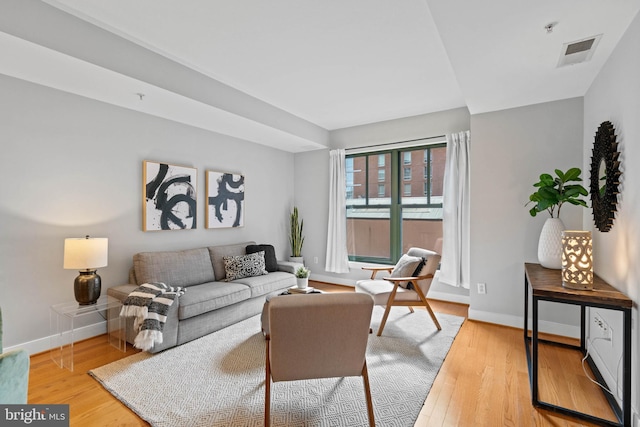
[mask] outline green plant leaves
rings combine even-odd
[[[525,206],[535,202],[535,206],[529,210],[530,215],[535,217],[540,212],[547,211],[551,217],[559,216],[562,205],[566,202],[574,205],[586,207],[586,201],[579,198],[582,196],[588,196],[587,190],[581,184],[574,184],[566,185],[567,182],[583,181],[580,177],[581,171],[579,168],[571,168],[565,172],[555,168],[556,178],[549,174],[545,173],[541,174],[539,182],[532,185],[539,189],[529,196],[529,201]]]

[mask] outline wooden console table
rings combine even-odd
[[[581,290],[569,289],[562,286],[561,271],[544,268],[538,264],[525,263],[524,337],[529,374],[533,405],[545,409],[586,420],[604,426],[631,426],[631,318],[632,300],[594,274],[594,290]],[[586,307],[593,307],[621,311],[623,315],[623,337],[622,388],[623,392],[621,409],[614,397],[602,390],[618,419],[618,423],[538,400],[538,346],[540,341],[546,342],[538,338],[538,301],[549,301],[581,306],[580,346],[567,346],[579,350],[586,355],[585,329],[586,323]],[[532,303],[532,336],[528,334],[529,289],[531,289]],[[587,361],[599,383],[605,381],[589,355]]]

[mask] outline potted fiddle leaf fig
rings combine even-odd
[[[570,168],[565,173],[556,168],[555,173],[556,177],[546,173],[541,174],[539,182],[532,185],[538,189],[529,196],[529,201],[525,206],[533,203],[535,205],[528,211],[534,218],[538,213],[546,211],[551,216],[545,222],[540,237],[538,248],[538,258],[540,263],[543,267],[560,270],[562,249],[561,238],[565,227],[560,217],[560,211],[565,202],[573,205],[587,207],[586,201],[580,198],[589,194],[581,184],[572,184],[583,180],[579,177],[582,171],[578,168]]]
[[[294,207],[290,215],[290,228],[289,239],[291,250],[290,261],[296,262],[303,263],[303,260],[301,252],[304,240],[303,230],[304,222],[299,216],[298,208]]]

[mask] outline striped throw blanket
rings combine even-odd
[[[185,289],[180,287],[170,287],[163,283],[144,283],[130,293],[124,302],[120,315],[124,317],[134,317],[134,328],[138,332],[134,341],[134,347],[146,351],[151,349],[155,343],[163,343],[163,328],[166,321],[167,313],[176,298],[184,294]]]

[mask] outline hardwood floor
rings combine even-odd
[[[521,330],[467,320],[461,328],[434,383],[415,425],[419,427],[448,426],[519,426],[558,426],[575,427],[592,425],[546,411],[534,409],[531,404],[527,366]],[[48,352],[32,356],[29,386],[29,403],[36,404],[69,403],[70,407],[70,426],[147,426],[147,424],[100,386],[86,371],[136,353],[130,346],[125,354],[110,346],[104,335],[76,343],[75,371],[62,370],[52,362]],[[587,380],[582,370],[579,353],[562,347],[543,345],[540,350],[540,377],[541,398],[550,402],[573,407],[604,418],[615,419],[598,387]],[[433,311],[467,317],[467,306],[431,300]],[[328,291],[348,291],[352,288],[313,282],[312,286]]]

